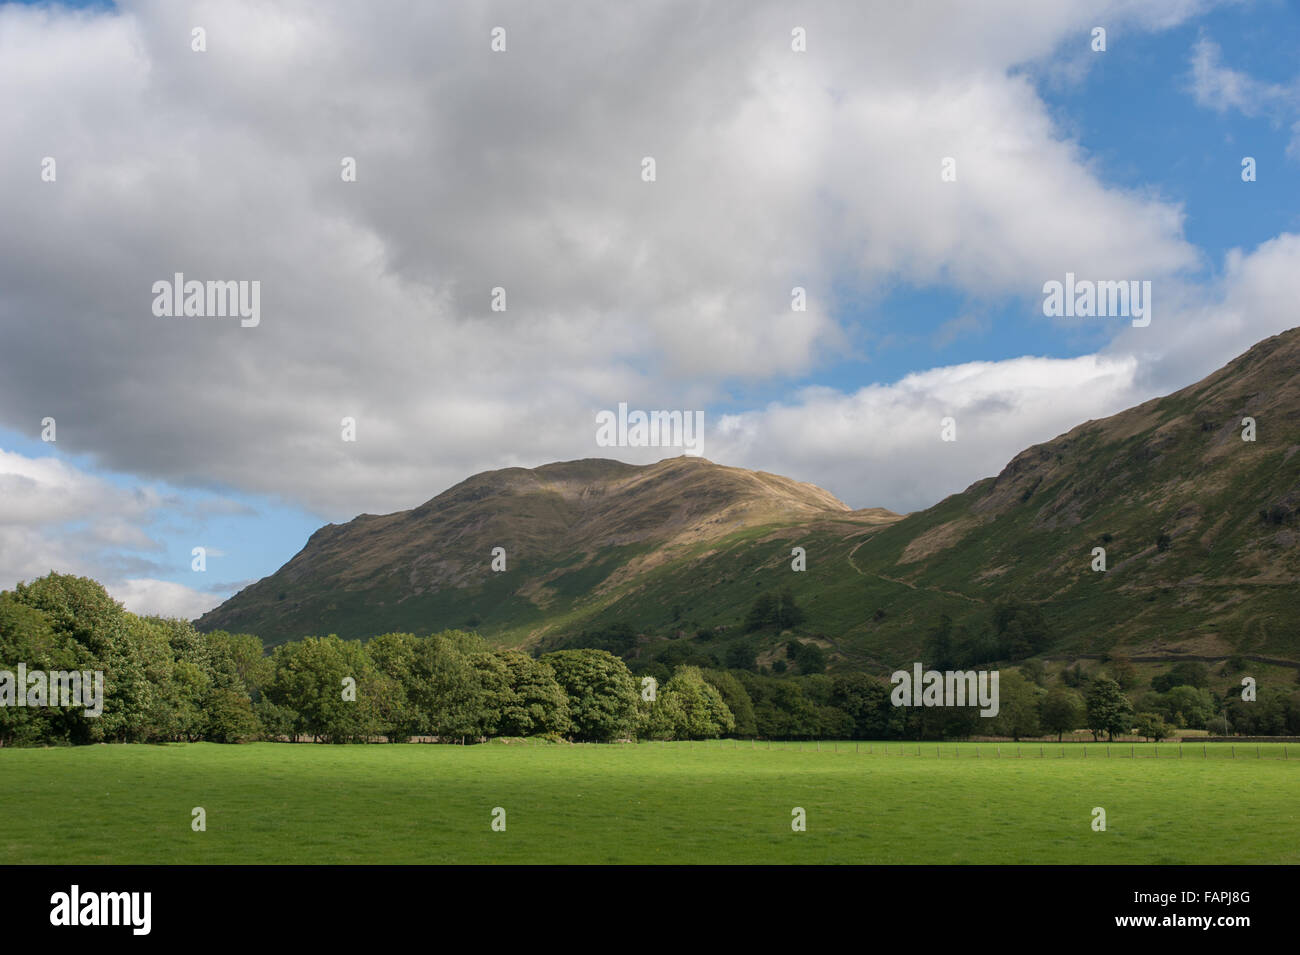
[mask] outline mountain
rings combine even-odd
[[[1300,583],[1300,380],[1300,328],[1263,341],[1199,383],[1101,420],[1088,422],[1017,455],[1001,473],[881,531],[857,550],[852,559],[861,571],[935,602],[915,623],[943,611],[959,622],[977,620],[996,599],[1012,597],[1039,606],[1051,625],[1054,651],[1070,654],[1121,648],[1129,654],[1189,653],[1213,657],[1235,653],[1271,654],[1299,660]],[[1093,571],[1093,548],[1105,548],[1106,571]],[[862,639],[886,644],[898,636],[884,629]],[[1254,419],[1255,441],[1243,441],[1245,418]]]
[[[368,636],[392,630],[428,631],[449,627],[473,627],[506,643],[535,639],[558,626],[599,616],[609,604],[642,588],[667,566],[690,564],[727,541],[783,526],[826,525],[861,531],[899,518],[883,508],[855,511],[819,487],[771,474],[717,465],[701,458],[679,457],[640,467],[600,458],[558,463],[533,469],[511,468],[475,475],[415,509],[382,516],[362,515],[343,525],[328,525],[315,532],[301,551],[274,574],[245,589],[197,621],[200,628],[255,631],[270,643],[328,631],[347,637]],[[505,549],[505,572],[492,570],[494,548]]]
[[[478,474],[414,510],[322,527],[287,565],[198,620],[201,629],[251,630],[273,643],[317,632],[363,637],[395,629],[419,631],[471,626],[500,644],[556,646],[582,633],[624,624],[641,637],[628,654],[658,653],[664,640],[722,659],[738,643],[752,644],[762,662],[772,662],[790,638],[768,630],[746,637],[741,624],[759,594],[788,591],[806,616],[792,635],[823,646],[835,666],[884,669],[915,658],[935,629],[974,639],[1008,629],[1007,603],[1033,610],[1033,652],[1068,656],[1118,651],[1145,656],[1255,654],[1300,661],[1300,523],[1300,328],[1260,343],[1203,381],[1021,451],[1001,472],[905,518],[882,509],[854,511],[816,486],[689,457],[643,466],[588,460]],[[505,547],[507,571],[490,570],[492,548]],[[790,568],[794,547],[807,551],[807,571]],[[1254,418],[1256,441],[1242,441],[1243,418]],[[1105,549],[1106,570],[1092,570],[1098,547]]]

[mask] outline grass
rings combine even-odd
[[[918,744],[782,744],[715,742],[593,746],[499,743],[471,747],[422,745],[189,744],[0,750],[0,864],[193,863],[999,863],[1300,863],[1300,747],[1271,744],[1237,746],[1234,760],[1228,744],[1192,744],[1144,744],[1080,745],[1026,744],[1014,744],[970,743]],[[792,808],[806,809],[807,832],[791,831]],[[191,831],[191,809],[206,809],[207,831]],[[506,809],[506,832],[489,828],[494,807]],[[1107,831],[1091,831],[1092,810],[1105,808]]]

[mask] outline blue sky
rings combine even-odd
[[[1247,117],[1235,112],[1220,113],[1198,105],[1189,91],[1192,51],[1199,38],[1210,37],[1224,49],[1227,64],[1262,81],[1284,85],[1300,83],[1300,5],[1246,4],[1215,11],[1186,24],[1156,33],[1135,32],[1112,40],[1078,82],[1065,84],[1035,75],[1036,88],[1062,130],[1077,140],[1095,163],[1103,181],[1125,189],[1152,190],[1185,208],[1185,235],[1203,254],[1206,273],[1219,273],[1229,248],[1250,249],[1282,232],[1300,232],[1300,162],[1285,155],[1299,111],[1282,124],[1267,116]],[[1040,295],[1032,288],[1024,300],[979,300],[942,286],[899,287],[882,300],[846,310],[847,319],[895,314],[899,320],[867,323],[874,333],[861,341],[861,357],[821,366],[793,385],[819,384],[848,389],[874,381],[891,381],[912,372],[951,362],[1000,359],[1028,354],[1066,358],[1092,353],[1106,340],[1108,329],[1096,326],[1070,333],[1042,322]],[[1256,183],[1242,184],[1240,163],[1243,155],[1255,156],[1260,172]],[[972,320],[943,335],[945,325],[968,314]],[[763,401],[780,397],[770,389],[745,399]]]
[[[574,158],[602,157],[629,115],[629,156],[682,129],[674,148],[694,157],[765,132],[764,103],[789,95],[798,115],[828,116],[826,129],[857,131],[854,106],[897,113],[897,103],[935,102],[933,88],[901,66],[877,98],[872,71],[889,47],[828,69],[849,105],[840,113],[816,98],[818,80],[779,59],[731,103],[727,84],[665,72],[660,107],[622,89],[606,94],[600,57],[585,75],[582,51],[537,61],[541,97],[566,104],[555,122],[579,122],[572,100],[586,96],[598,140],[570,131],[562,176],[537,161],[496,181],[518,185],[519,234],[536,238],[500,256],[454,220],[459,195],[479,195],[439,164],[465,163],[463,175],[492,174],[492,157],[534,120],[488,123],[521,88],[479,107],[469,101],[484,60],[452,49],[438,96],[403,98],[427,82],[428,48],[403,56],[383,48],[393,37],[327,5],[276,43],[256,43],[257,5],[182,7],[146,2],[51,4],[52,26],[0,2],[0,38],[26,54],[0,74],[0,97],[29,106],[6,130],[5,162],[24,170],[48,150],[62,151],[64,180],[98,163],[114,170],[57,215],[37,189],[8,196],[24,223],[54,249],[74,235],[100,251],[140,247],[142,276],[170,274],[177,249],[300,277],[293,320],[247,335],[169,340],[175,373],[133,356],[158,342],[157,325],[133,340],[135,291],[75,294],[48,254],[47,299],[4,292],[33,269],[16,254],[0,302],[7,343],[0,372],[56,368],[85,409],[55,445],[39,441],[41,400],[30,383],[0,396],[0,450],[12,453],[12,484],[38,504],[61,492],[123,503],[146,487],[154,497],[128,507],[135,535],[65,515],[40,529],[11,514],[12,536],[0,539],[0,575],[30,577],[47,552],[77,572],[96,573],[142,608],[189,613],[280,567],[322,523],[419,504],[476,470],[600,454],[584,443],[590,410],[625,400],[704,409],[709,422],[726,423],[705,455],[722,463],[776,470],[825,485],[853,506],[922,507],[996,469],[1022,446],[1200,376],[1286,321],[1278,285],[1300,225],[1300,8],[1283,2],[1226,3],[1154,28],[1139,7],[1110,14],[1107,51],[1088,51],[1090,16],[1025,18],[1026,52],[936,59],[934,73],[987,93],[986,129],[1047,115],[1051,132],[1026,134],[1044,163],[1062,163],[1059,203],[1095,193],[1107,202],[1095,221],[1066,214],[1038,232],[1047,251],[1040,261],[1007,211],[974,200],[969,214],[990,227],[941,252],[943,231],[894,238],[900,219],[871,219],[892,197],[889,183],[841,178],[851,140],[827,145],[819,167],[775,136],[748,166],[787,165],[735,199],[797,217],[799,196],[828,194],[844,211],[844,222],[809,224],[790,276],[809,283],[822,306],[807,326],[753,316],[754,293],[740,291],[716,320],[695,309],[729,268],[741,284],[781,257],[780,243],[741,248],[766,222],[758,212],[729,234],[700,211],[672,192],[671,162],[661,197],[621,223],[600,216],[623,195],[573,170]],[[1113,261],[1146,228],[1151,255],[1122,278],[1156,276],[1162,303],[1177,301],[1182,328],[1136,339],[1124,322],[1077,323],[1043,318],[1041,287],[1062,262]],[[519,326],[472,325],[457,297],[513,267],[555,296]],[[390,174],[356,207],[302,173],[304,160],[357,152]],[[928,420],[948,406],[967,408],[976,440],[947,464],[883,419]],[[70,358],[16,317],[36,310],[48,328],[75,327],[96,305],[124,311],[98,346]],[[684,249],[634,293],[592,291],[613,247],[622,261],[649,254],[652,272],[674,242]],[[362,418],[375,442],[340,451],[327,434],[351,407],[404,409]],[[530,35],[517,6],[492,9],[538,49],[571,11],[563,4]],[[299,210],[249,228],[249,215],[223,230],[212,221],[243,202],[251,209],[300,202]],[[428,33],[451,45],[491,22],[460,11]],[[737,30],[737,50],[788,21],[776,5]],[[395,318],[403,331],[385,340],[386,317],[431,297],[437,318]],[[187,17],[207,23],[213,49],[192,55]],[[427,365],[399,368],[427,333],[436,344]],[[934,49],[981,28],[996,42],[998,25],[974,22],[935,40]],[[965,366],[990,363],[975,392],[961,391]],[[617,42],[661,52],[631,24]],[[703,101],[714,108],[708,135],[691,137]],[[211,553],[202,579],[189,568],[192,546]],[[984,240],[1006,260],[984,279]],[[812,22],[809,63],[831,44]],[[348,139],[355,104],[367,115],[364,137]],[[1257,159],[1258,181],[1241,182],[1241,158]],[[443,185],[404,167],[403,159],[435,169]],[[84,75],[69,51],[94,43]],[[1241,320],[1237,303],[1278,303]],[[910,24],[881,40],[908,49]],[[1015,93],[1018,78],[1031,80],[1036,105]],[[164,185],[126,167],[148,160]],[[527,209],[546,187],[570,192]],[[743,345],[726,323],[751,322]],[[30,463],[54,458],[68,469],[57,473]],[[98,25],[67,10],[96,7]],[[337,82],[310,73],[340,64]],[[922,30],[914,61],[932,55]],[[1244,253],[1239,269],[1224,266],[1231,249]],[[78,554],[77,533],[100,542]],[[54,487],[75,472],[75,493]],[[617,455],[650,461],[673,452]],[[1178,229],[1153,213],[1184,216]],[[1033,202],[1009,193],[1007,207]]]
[[[229,488],[203,488],[176,486],[163,481],[148,483],[174,502],[157,513],[157,521],[149,526],[151,538],[160,546],[143,549],[121,548],[121,556],[145,562],[149,574],[194,588],[198,579],[192,568],[194,546],[205,547],[207,568],[201,587],[226,595],[269,573],[290,557],[325,520],[298,507],[260,495],[244,494]],[[127,493],[141,487],[141,479],[133,474],[108,471],[97,467],[92,459],[61,455],[56,446],[6,428],[0,431],[0,448],[34,459],[59,458]]]

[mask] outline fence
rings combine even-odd
[[[638,741],[638,745],[711,750],[750,750],[840,753],[873,756],[992,759],[1145,758],[1172,759],[1194,758],[1205,759],[1272,759],[1289,761],[1289,742],[1222,742],[1208,741],[1160,743],[1081,743],[1022,743],[954,742],[758,740],[714,739],[685,741]]]

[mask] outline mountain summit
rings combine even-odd
[[[702,458],[683,456],[640,467],[602,458],[556,463],[532,469],[510,468],[476,474],[415,509],[381,516],[362,515],[343,525],[328,525],[315,532],[301,551],[274,574],[240,592],[197,622],[201,628],[256,631],[271,643],[320,631],[366,637],[393,629],[424,631],[467,625],[490,633],[597,605],[603,596],[648,572],[738,532],[769,526],[798,525],[830,519],[870,527],[899,518],[883,508],[854,511],[824,489],[777,475],[718,465]]]

